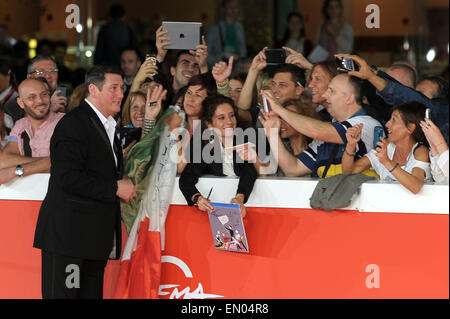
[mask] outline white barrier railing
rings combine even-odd
[[[390,182],[371,181],[363,184],[358,194],[353,197],[349,206],[343,209],[357,210],[361,212],[415,213],[430,214],[449,214],[449,185],[432,183],[424,185],[421,191],[415,195],[410,192],[397,182]],[[257,179],[252,193],[246,205],[248,207],[297,208],[310,208],[309,199],[318,181],[310,178],[284,178],[267,177]],[[0,186],[0,200],[27,200],[42,201],[46,194],[50,174],[36,174],[22,178],[18,178],[7,184]],[[237,178],[206,176],[199,179],[197,187],[202,194],[207,194],[210,188],[214,186],[210,199],[217,202],[228,202],[235,194],[238,182]],[[172,198],[172,204],[186,205],[186,202],[178,186],[178,179],[177,177]]]

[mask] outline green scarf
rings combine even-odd
[[[154,128],[129,151],[124,169],[124,174],[128,176],[128,178],[136,187],[136,196],[128,202],[121,200],[121,215],[126,227],[127,232],[129,233],[136,217],[138,213],[139,207],[142,197],[148,186],[150,177],[159,152],[160,140],[160,136],[164,131],[166,124],[165,119],[175,111],[170,107],[158,120]]]

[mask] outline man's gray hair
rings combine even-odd
[[[29,74],[35,71],[33,67],[34,63],[41,61],[52,61],[55,65],[55,69],[57,65],[55,60],[54,57],[46,55],[38,55],[32,59],[29,63],[27,69],[27,74]]]

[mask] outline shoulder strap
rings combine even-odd
[[[330,167],[337,153],[338,149],[340,145],[339,144],[335,144],[331,154],[328,160],[321,178],[325,178]]]
[[[23,143],[24,155],[27,157],[32,157],[32,151],[30,145],[30,139],[26,131],[23,131],[21,134],[21,138],[23,139]]]

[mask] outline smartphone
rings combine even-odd
[[[339,67],[349,71],[359,71],[359,67],[357,63],[356,63],[351,59],[342,57],[344,58],[340,59],[336,57],[336,63],[338,66]]]
[[[61,92],[62,93],[58,94],[58,96],[62,96],[66,97],[67,95],[67,90],[66,86],[62,85],[60,85],[56,87],[56,90],[60,90]]]
[[[373,142],[374,148],[381,147],[376,144],[381,140],[381,139],[384,135],[384,132],[382,127],[380,126],[376,126],[374,129],[374,138]]]
[[[155,55],[147,54],[146,55],[145,61],[152,61],[150,62],[154,65],[157,65],[157,60]],[[151,72],[148,74],[152,77],[154,77],[156,73]]]
[[[267,113],[270,111],[270,107],[266,97],[264,96],[262,96],[263,106],[264,111]]]
[[[283,49],[278,49],[267,49],[265,50],[266,60],[268,66],[272,66],[282,64],[284,64],[286,59],[286,51]]]
[[[430,108],[426,108],[425,114],[425,118],[432,120],[431,119],[431,110]]]

